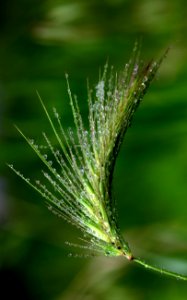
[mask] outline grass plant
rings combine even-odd
[[[72,95],[69,84],[68,75],[66,75],[69,98],[74,120],[75,130],[71,129],[65,131],[62,125],[60,117],[56,109],[53,109],[53,118],[49,113],[40,96],[38,95],[42,106],[58,143],[58,147],[53,146],[47,134],[43,132],[43,135],[46,145],[53,157],[53,161],[48,159],[48,153],[39,148],[32,139],[26,137],[20,129],[16,127],[20,133],[42,162],[45,168],[42,172],[44,178],[48,183],[37,180],[32,182],[30,179],[25,177],[11,165],[8,166],[31,187],[39,193],[44,199],[49,210],[77,227],[82,231],[84,244],[82,248],[91,250],[96,253],[108,256],[122,256],[134,262],[154,271],[183,280],[187,280],[185,276],[149,265],[140,259],[134,256],[127,242],[122,235],[118,223],[115,203],[112,193],[112,180],[115,163],[123,140],[126,132],[130,125],[135,112],[141,102],[167,53],[167,50],[164,54],[158,61],[151,61],[147,64],[140,63],[138,47],[135,47],[131,59],[125,66],[124,70],[119,74],[106,64],[103,73],[100,77],[97,86],[92,91],[88,86],[88,96],[87,100],[89,112],[88,117],[89,126],[86,128],[83,121],[76,96]]]

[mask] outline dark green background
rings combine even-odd
[[[86,78],[89,77],[91,84],[96,85],[99,71],[107,59],[118,69],[122,68],[129,57],[135,41],[142,39],[142,58],[147,61],[153,57],[158,57],[170,45],[171,49],[147,95],[134,119],[132,127],[127,134],[117,162],[114,178],[114,194],[117,199],[120,225],[135,254],[143,257],[155,264],[187,274],[187,79],[187,52],[186,48],[187,16],[187,6],[185,0],[145,0],[141,1],[119,0],[91,0],[87,1],[59,0],[7,0],[0,3],[0,126],[1,142],[0,159],[1,163],[0,194],[0,283],[2,299],[26,299],[63,299],[142,300],[146,299],[185,300],[187,293],[187,284],[158,275],[126,263],[122,258],[80,258],[68,257],[68,253],[80,253],[79,249],[72,249],[65,246],[65,241],[77,241],[78,231],[51,214],[43,205],[42,199],[6,167],[6,162],[12,163],[25,174],[32,178],[38,178],[42,167],[37,158],[22,139],[12,124],[17,124],[29,137],[33,137],[38,143],[42,143],[42,130],[52,134],[35,93],[37,89],[50,110],[55,105],[61,114],[64,128],[73,125],[66,89],[64,73],[69,72],[72,91],[78,95],[80,106],[86,118]]]

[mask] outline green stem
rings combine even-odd
[[[181,280],[187,281],[187,276],[182,275],[174,272],[172,272],[168,270],[157,267],[150,265],[138,258],[133,258],[133,261],[140,265],[141,265],[146,268],[158,273],[163,274],[167,276],[168,276]]]

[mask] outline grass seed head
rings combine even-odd
[[[53,121],[44,104],[39,95],[40,101],[47,117],[59,146],[57,150],[54,148],[46,133],[42,134],[47,145],[41,149],[35,144],[33,140],[29,139],[17,128],[20,133],[43,163],[45,169],[42,173],[48,184],[38,181],[32,183],[29,179],[25,177],[11,165],[8,166],[12,169],[44,198],[49,210],[76,226],[81,230],[86,238],[89,248],[109,256],[124,256],[129,260],[133,259],[131,251],[127,243],[123,238],[118,227],[115,205],[111,192],[113,172],[116,159],[125,134],[131,123],[134,114],[156,73],[159,67],[163,57],[158,61],[151,62],[142,68],[139,62],[139,51],[135,50],[132,58],[126,65],[122,73],[118,74],[106,64],[102,75],[94,89],[94,93],[88,90],[89,128],[86,130],[79,108],[77,98],[72,96],[67,76],[67,87],[75,126],[75,130],[70,129],[66,132],[63,128],[59,115],[54,108],[54,115],[56,122]],[[46,152],[46,146],[53,156],[53,161],[48,159]]]

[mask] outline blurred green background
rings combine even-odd
[[[187,274],[187,88],[187,42],[186,38],[187,26],[187,8],[185,0],[134,0],[81,0],[8,0],[0,2],[0,128],[1,142],[0,159],[1,163],[0,188],[0,275],[1,299],[12,299],[13,295],[19,299],[49,299],[62,300],[66,299],[141,300],[146,299],[185,300],[187,293],[187,284],[154,274],[128,263],[120,258],[81,258],[68,257],[68,253],[78,253],[79,249],[70,249],[65,245],[65,241],[77,241],[78,231],[51,214],[43,205],[42,199],[7,168],[6,162],[12,163],[27,176],[37,179],[40,173],[41,164],[12,125],[17,124],[28,136],[34,138],[38,144],[42,143],[42,131],[51,132],[36,95],[37,89],[50,110],[54,105],[61,114],[64,128],[73,125],[66,89],[64,73],[69,72],[72,92],[77,94],[82,111],[86,119],[86,77],[95,86],[99,71],[107,59],[118,69],[122,68],[129,57],[135,41],[142,38],[142,58],[147,61],[153,57],[158,57],[168,46],[172,47],[157,76],[134,119],[132,127],[127,134],[117,162],[114,178],[114,195],[117,200],[120,225],[135,254],[143,257],[154,264]]]

